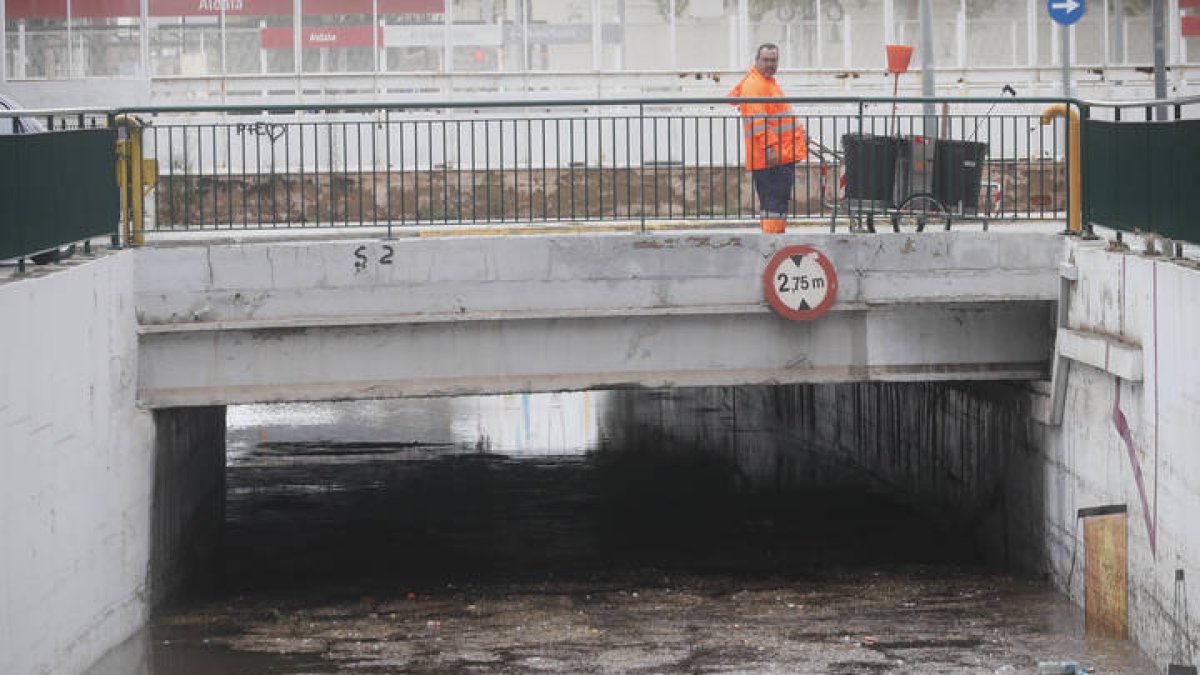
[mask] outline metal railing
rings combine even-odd
[[[728,98],[698,98],[288,106],[220,106],[125,109],[114,112],[140,118],[144,157],[158,163],[158,187],[147,197],[147,229],[161,231],[509,223],[702,221],[735,223],[757,219],[758,209],[750,174],[743,167],[742,122]],[[790,217],[868,227],[878,215],[894,221],[915,209],[935,220],[1058,219],[1067,208],[1065,145],[1060,128],[1040,123],[1041,108],[1062,99],[787,98],[807,136],[808,157],[797,165]],[[929,155],[935,167],[917,167],[908,151],[918,138],[948,152]],[[919,209],[904,204],[913,196],[921,197]]]
[[[1168,238],[1200,243],[1200,226],[1196,215],[1200,210],[1200,96],[1172,100],[1129,103],[1105,102],[1085,102],[1081,104],[1084,190],[1084,218],[1087,223],[1127,231],[1151,232]]]

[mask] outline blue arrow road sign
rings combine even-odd
[[[1056,22],[1062,25],[1071,25],[1075,23],[1083,16],[1085,9],[1085,0],[1047,0],[1047,10],[1051,19]]]

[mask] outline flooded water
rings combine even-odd
[[[1074,661],[1099,673],[1151,673],[1154,666],[1126,643],[1085,638],[1080,612],[1042,582],[991,573],[977,562],[968,535],[912,512],[888,495],[846,488],[750,491],[721,460],[644,448],[611,448],[601,429],[604,394],[558,394],[230,408],[227,523],[219,563],[206,583],[88,675],[194,675],[378,673],[1033,673],[1039,662]]]

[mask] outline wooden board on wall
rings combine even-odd
[[[1084,517],[1085,571],[1085,610],[1087,631],[1090,636],[1123,639],[1127,638],[1127,518],[1125,512]]]

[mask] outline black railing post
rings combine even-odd
[[[1079,164],[1075,169],[1078,173],[1081,186],[1080,199],[1081,224],[1085,239],[1096,239],[1091,216],[1091,201],[1089,197],[1090,191],[1087,177],[1083,169],[1086,164],[1085,155],[1088,150],[1087,140],[1091,106],[1085,103],[1078,106],[1080,111],[1079,116]]]
[[[644,112],[644,105],[640,103],[638,107],[639,119],[639,182],[640,186],[639,199],[640,227],[641,234],[646,232],[646,217],[645,176],[646,168],[645,159]]]

